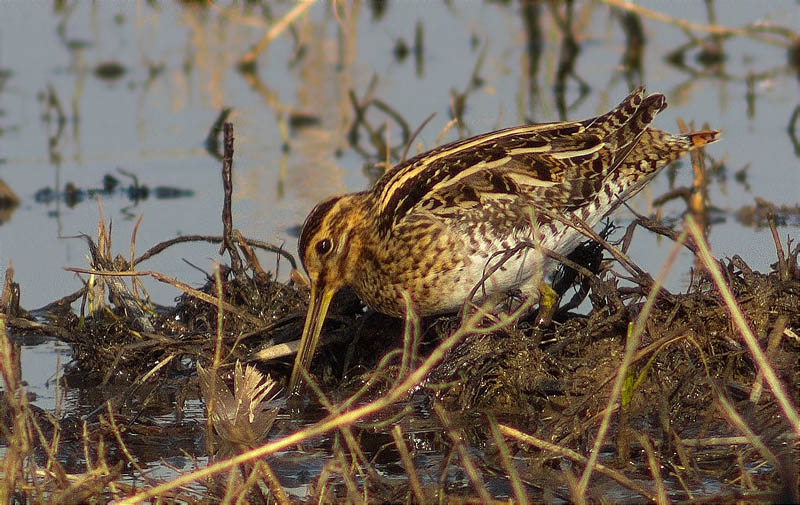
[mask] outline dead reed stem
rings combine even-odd
[[[702,262],[714,281],[733,320],[753,357],[759,371],[763,376],[773,393],[784,415],[789,422],[796,436],[800,439],[800,416],[795,407],[790,401],[785,389],[759,344],[738,304],[723,277],[718,264],[711,254],[709,246],[698,225],[690,215],[686,217],[686,227],[699,247],[699,255]]]
[[[520,431],[515,428],[500,424],[499,429],[503,435],[511,437],[524,443],[568,458],[571,460],[584,465],[588,465],[588,459],[582,455],[568,448],[556,445]],[[594,463],[595,470],[613,479],[623,485],[633,490],[651,501],[655,502],[656,498],[651,492],[619,472],[613,469],[599,463]]]
[[[434,403],[434,410],[442,423],[444,429],[455,448],[458,454],[465,471],[466,472],[482,503],[487,504],[493,501],[487,490],[483,481],[462,440],[463,434],[452,426],[449,416],[440,403]]]
[[[515,502],[521,505],[527,505],[529,502],[527,494],[523,487],[519,474],[513,464],[509,449],[499,430],[498,424],[494,416],[489,416],[489,423],[492,435],[499,452],[503,468],[508,476],[514,495]]]
[[[257,44],[249,51],[245,54],[240,63],[247,64],[252,63],[261,52],[276,38],[297,18],[302,14],[313,4],[315,0],[303,0],[272,26]]]
[[[751,25],[741,28],[731,28],[714,24],[708,25],[695,23],[679,18],[672,17],[625,0],[601,0],[607,4],[658,21],[673,25],[688,31],[700,31],[716,35],[739,36],[755,39],[770,44],[788,48],[797,37],[790,29],[774,26],[762,25],[764,26]],[[783,38],[766,37],[762,32],[771,31],[783,34]]]
[[[425,498],[417,472],[410,454],[403,438],[401,426],[396,424],[392,430],[392,435],[397,449],[409,480],[410,487],[416,502],[421,504],[426,502]]]
[[[661,465],[655,453],[652,445],[646,436],[641,434],[637,434],[637,438],[644,449],[647,457],[649,467],[653,478],[657,496],[657,503],[660,505],[665,505],[669,504],[669,501],[663,479],[660,471]]]
[[[585,500],[585,493],[604,438],[610,423],[610,417],[613,410],[613,405],[621,395],[623,385],[627,377],[627,370],[631,363],[644,331],[646,321],[654,304],[659,291],[681,248],[686,236],[685,232],[679,236],[678,241],[674,244],[666,261],[655,280],[646,301],[635,322],[629,326],[624,355],[616,376],[605,412],[591,453],[586,467],[577,485],[575,498],[581,501]]]

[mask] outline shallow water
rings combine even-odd
[[[684,69],[667,62],[665,55],[687,41],[680,28],[642,17],[646,39],[640,76],[620,64],[627,43],[618,18],[602,3],[577,2],[575,16],[581,50],[574,63],[575,78],[565,80],[563,108],[556,87],[562,40],[548,8],[541,6],[541,52],[535,61],[526,49],[527,33],[518,6],[473,2],[389,3],[383,13],[368,3],[342,11],[343,32],[328,2],[317,3],[300,20],[293,35],[284,32],[259,55],[253,75],[237,71],[237,62],[269,28],[258,6],[250,10],[125,2],[106,2],[47,5],[20,1],[4,2],[0,25],[0,178],[22,199],[19,207],[0,218],[0,274],[11,263],[27,310],[44,305],[82,286],[64,266],[86,266],[86,244],[73,236],[95,233],[99,210],[89,190],[101,188],[106,174],[118,178],[121,186],[101,194],[105,219],[113,221],[113,250],[126,256],[136,218],[144,216],[136,238],[137,254],[159,241],[183,234],[220,234],[220,163],[205,151],[204,140],[221,107],[232,107],[236,141],[234,224],[247,236],[267,240],[295,253],[297,229],[313,204],[330,194],[364,189],[371,182],[364,158],[347,143],[347,131],[354,114],[347,92],[363,98],[373,77],[378,78],[372,95],[402,114],[412,130],[436,113],[415,141],[423,150],[434,146],[450,115],[453,92],[467,90],[477,65],[480,85],[466,96],[464,136],[525,122],[586,118],[609,109],[637,83],[666,94],[670,107],[656,120],[656,127],[676,131],[676,117],[723,130],[723,140],[707,148],[710,155],[725,162],[726,173],[711,178],[710,201],[715,210],[709,238],[716,256],[741,255],[754,269],[765,270],[776,260],[769,229],[743,226],[734,214],[757,197],[790,207],[798,204],[800,146],[793,145],[788,126],[798,103],[798,68],[790,66],[786,48],[742,36],[724,41],[725,61],[707,67],[697,61],[697,49],[687,52]],[[97,407],[108,394],[87,394],[79,384],[59,390],[55,385],[61,368],[71,360],[68,347],[52,339],[22,345],[22,371],[37,406],[82,416]],[[717,23],[737,28],[757,20],[796,29],[800,22],[796,1],[717,3]],[[203,244],[171,248],[141,266],[199,285],[205,277],[182,259],[210,272],[218,250]],[[645,271],[657,273],[672,244],[639,230],[629,254]],[[630,204],[636,211],[649,212],[651,199],[674,187],[691,185],[691,172],[685,160],[671,182],[666,170]],[[704,2],[649,2],[637,4],[701,24],[708,22]],[[315,459],[285,473],[286,487],[303,497],[308,475],[314,477],[323,463]],[[683,252],[666,285],[675,292],[685,288],[693,259]],[[153,300],[168,305],[178,293],[171,286],[144,279]],[[387,122],[391,142],[398,145],[402,129],[376,109],[367,115],[375,128]],[[421,468],[440,466],[441,454],[422,450],[427,442],[422,432],[417,454]],[[800,221],[795,214],[778,232],[796,238]],[[185,419],[202,422],[202,404],[189,402]],[[664,217],[678,219],[685,206],[673,201],[664,207]],[[294,3],[282,3],[262,8],[280,18]],[[502,479],[488,483],[500,499],[510,493]],[[128,189],[136,180],[151,190],[135,198]],[[418,58],[413,50],[418,26],[424,42]],[[466,485],[466,477],[454,469],[451,486]],[[404,59],[396,55],[401,38],[410,50]],[[184,468],[190,462],[177,455],[167,462]],[[625,226],[631,217],[624,208],[615,217]],[[265,269],[275,265],[275,256],[261,256]],[[159,477],[174,473],[156,462]],[[283,140],[280,126],[289,124],[288,142]],[[285,280],[289,269],[283,261],[278,276]],[[453,128],[444,140],[454,140],[460,132]],[[384,471],[390,476],[398,465],[390,463]],[[361,130],[361,145],[373,151]],[[580,81],[589,86],[583,96]]]

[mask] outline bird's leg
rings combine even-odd
[[[553,288],[543,280],[538,283],[539,299],[539,306],[536,320],[539,327],[545,327],[550,325],[553,316],[556,311],[559,296]]]

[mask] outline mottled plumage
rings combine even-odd
[[[663,94],[644,95],[644,88],[638,88],[613,110],[601,116],[583,121],[541,124],[508,128],[442,146],[409,159],[386,172],[371,191],[332,197],[319,204],[306,219],[300,236],[299,252],[312,284],[311,303],[290,384],[292,392],[300,386],[300,368],[309,366],[332,294],[347,284],[374,310],[400,317],[406,310],[402,294],[407,292],[420,315],[456,311],[483,276],[491,256],[523,242],[532,242],[566,255],[581,241],[579,232],[546,214],[553,213],[570,220],[580,219],[592,226],[641,189],[660,169],[689,150],[716,140],[719,132],[709,131],[677,136],[648,127],[657,113],[667,107]],[[530,296],[537,296],[537,284],[558,265],[538,251],[527,247],[508,259],[485,283],[481,292],[486,295],[518,289]]]

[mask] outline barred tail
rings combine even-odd
[[[721,134],[718,130],[703,130],[701,131],[695,132],[685,135],[690,144],[690,150],[692,149],[699,148],[716,141],[720,138]]]
[[[617,173],[611,175],[620,187],[620,199],[626,199],[635,194],[667,164],[679,158],[687,152],[702,147],[719,139],[721,132],[714,130],[705,130],[683,135],[673,135],[667,132],[652,128],[648,128],[628,155],[619,166]]]

